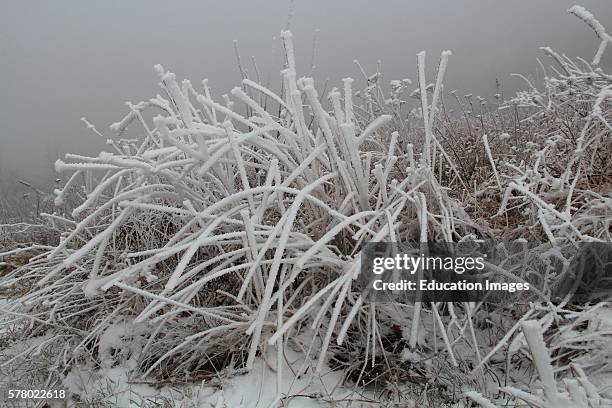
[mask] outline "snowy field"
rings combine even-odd
[[[567,10],[594,34],[593,49],[574,59],[559,50],[543,47],[539,83],[524,77],[524,89],[514,95],[498,94],[494,101],[459,93],[444,85],[445,74],[454,67],[451,50],[437,55],[418,53],[412,79],[385,80],[382,72],[367,72],[356,62],[363,76],[327,86],[313,81],[296,64],[294,44],[290,30],[279,35],[286,58],[278,92],[245,70],[238,47],[235,54],[244,80],[218,101],[212,96],[207,81],[182,80],[160,64],[155,67],[160,82],[151,99],[128,105],[126,115],[105,131],[82,119],[91,137],[106,140],[106,150],[91,156],[67,153],[54,166],[63,179],[51,194],[27,185],[38,211],[28,219],[0,225],[0,407],[80,407],[484,407],[603,408],[612,406],[612,313],[610,285],[612,251],[603,251],[587,261],[604,267],[600,292],[578,302],[571,294],[553,299],[555,291],[573,277],[572,260],[583,243],[612,243],[612,76],[599,65],[612,40],[604,25],[612,25],[609,16],[600,16],[601,22],[580,5]],[[362,249],[367,242],[466,242],[491,238],[503,254],[505,242],[525,242],[533,246],[521,268],[509,258],[491,269],[491,277],[506,282],[537,281],[533,296],[517,297],[511,302],[377,301],[362,288]]]

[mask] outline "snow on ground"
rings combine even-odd
[[[288,350],[281,383],[282,387],[279,399],[277,391],[277,375],[272,367],[276,367],[275,350],[269,350],[265,358],[257,358],[253,370],[245,374],[235,375],[230,378],[221,378],[213,384],[205,382],[181,386],[165,386],[159,389],[148,383],[131,378],[130,371],[127,367],[104,368],[95,370],[87,366],[73,368],[62,384],[69,392],[90,403],[105,403],[115,407],[131,407],[154,406],[163,402],[173,407],[221,407],[252,408],[282,406],[297,408],[327,406],[333,401],[339,403],[350,400],[357,401],[352,406],[375,406],[366,402],[375,400],[372,395],[361,395],[342,386],[342,373],[325,367],[321,375],[304,375],[297,378],[295,374],[299,369],[303,361],[299,354]]]

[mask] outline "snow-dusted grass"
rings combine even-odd
[[[285,379],[340,369],[355,389],[367,387],[377,399],[408,403],[413,398],[422,404],[461,401],[466,390],[473,401],[500,398],[500,391],[523,400],[528,397],[517,390],[531,384],[524,355],[532,355],[550,405],[559,399],[554,374],[562,377],[583,365],[600,373],[608,371],[610,323],[599,318],[610,313],[609,305],[551,305],[544,288],[535,302],[495,307],[480,303],[380,304],[363,297],[355,279],[361,270],[360,248],[367,241],[458,241],[486,237],[529,240],[541,244],[540,261],[567,256],[579,241],[610,241],[610,218],[611,76],[583,60],[574,61],[545,47],[556,65],[547,71],[542,91],[528,82],[529,89],[491,109],[486,102],[444,90],[443,79],[452,53],[442,52],[433,85],[425,78],[426,53],[417,54],[418,87],[410,94],[410,80],[392,81],[390,94],[383,90],[381,73],[364,74],[365,86],[356,92],[358,81],[348,78],[326,95],[319,95],[313,79],[298,76],[290,32],[281,33],[287,60],[279,95],[248,78],[220,102],[213,100],[206,80],[198,87],[157,66],[163,95],[130,106],[128,115],[110,128],[119,136],[108,141],[109,151],[92,158],[69,154],[55,168],[73,175],[56,193],[55,205],[66,210],[46,218],[63,235],[58,245],[37,248],[29,263],[2,278],[3,287],[26,286],[26,294],[2,306],[8,325],[22,330],[25,339],[45,335],[66,345],[51,364],[44,387],[57,387],[84,367],[158,384],[228,378],[257,368],[272,349],[275,385],[265,387],[266,398],[280,401],[297,391],[287,388]],[[604,45],[610,38],[588,12],[575,7],[571,11],[592,26]],[[287,366],[287,354],[300,354],[300,364]],[[525,271],[507,270],[505,276],[521,280]],[[76,205],[67,205],[75,191],[84,196]],[[128,131],[143,136],[136,139],[119,138]],[[534,321],[544,329],[548,350]],[[419,101],[411,111],[408,94]],[[552,285],[564,277],[547,276]]]
[[[574,378],[566,378],[563,382],[563,391],[557,383],[549,352],[542,335],[542,328],[537,320],[530,320],[522,323],[522,330],[531,352],[532,359],[537,371],[539,380],[536,390],[529,392],[510,386],[503,387],[499,390],[531,406],[545,408],[549,407],[588,408],[606,407],[612,405],[612,400],[602,397],[595,386],[591,383],[580,366],[575,364],[570,364]],[[493,403],[475,391],[469,391],[465,394],[475,402],[486,408],[494,407]]]

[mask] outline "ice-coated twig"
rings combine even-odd
[[[601,41],[598,50],[595,55],[592,62],[594,65],[598,65],[608,44],[612,42],[612,37],[608,35],[604,27],[593,15],[593,14],[581,6],[576,5],[567,10],[568,12],[576,16],[582,20],[591,27]]]

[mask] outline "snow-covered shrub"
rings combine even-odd
[[[30,282],[29,292],[4,308],[28,337],[44,331],[61,337],[67,346],[48,382],[56,381],[78,364],[97,364],[107,369],[122,363],[144,378],[195,380],[252,369],[258,355],[271,346],[278,354],[276,371],[280,385],[283,375],[282,357],[288,347],[301,351],[305,362],[298,372],[330,366],[344,371],[349,381],[383,388],[388,397],[404,398],[396,384],[421,383],[428,391],[451,396],[465,385],[489,392],[488,374],[509,376],[523,348],[519,327],[529,318],[546,322],[551,340],[558,341],[560,372],[570,371],[565,361],[569,347],[560,334],[576,331],[578,320],[591,310],[551,304],[544,292],[538,302],[495,307],[480,303],[380,304],[363,297],[355,279],[361,270],[360,250],[367,241],[461,241],[478,237],[527,238],[543,245],[542,258],[563,256],[578,241],[609,241],[612,200],[606,192],[610,161],[611,76],[583,61],[574,62],[546,49],[559,65],[545,81],[543,92],[533,87],[493,110],[469,96],[456,99],[462,116],[454,116],[447,108],[443,78],[451,52],[442,52],[435,82],[429,85],[425,77],[425,52],[417,54],[418,88],[411,92],[409,80],[391,81],[391,95],[384,95],[380,73],[365,75],[365,88],[355,92],[356,82],[349,78],[327,95],[318,95],[313,79],[298,76],[290,32],[281,33],[286,54],[280,95],[247,78],[220,102],[213,100],[206,79],[199,87],[157,66],[163,95],[129,106],[131,112],[111,127],[119,139],[108,139],[109,151],[93,157],[70,155],[56,163],[57,172],[73,172],[65,187],[56,191],[56,205],[64,204],[66,193],[82,182],[86,197],[66,215],[55,214],[52,221],[65,227],[60,243],[3,279],[6,286]],[[572,358],[585,359],[606,337],[596,328],[583,347],[570,350]],[[572,10],[595,29],[602,42],[610,39],[581,8]],[[129,132],[142,136],[134,139],[119,138]],[[419,103],[408,110],[410,95]]]

